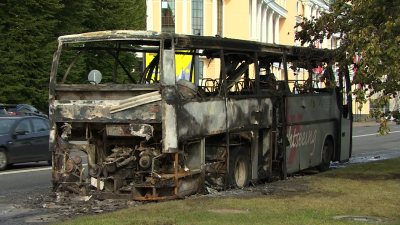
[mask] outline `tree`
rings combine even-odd
[[[388,101],[396,96],[400,90],[400,75],[399,71],[400,53],[400,19],[399,15],[400,5],[400,0],[394,0],[390,1],[384,0],[337,0],[331,5],[328,13],[322,13],[321,18],[309,20],[305,19],[297,26],[302,29],[296,33],[296,39],[301,41],[302,45],[307,44],[311,48],[326,38],[330,38],[334,35],[340,35],[340,47],[334,50],[331,57],[337,63],[339,68],[346,68],[355,70],[352,84],[359,84],[359,87],[353,90],[357,102],[360,103],[360,107],[367,102],[368,97],[375,96],[377,106],[370,115],[381,120],[380,134],[387,134],[389,130],[387,123],[392,113],[385,113],[380,110]],[[360,58],[358,61],[353,61],[354,57]],[[339,71],[340,76],[344,75],[343,71]]]
[[[145,2],[141,0],[122,0],[118,1],[108,0],[82,0],[78,1],[56,0],[0,0],[0,103],[24,103],[33,105],[41,111],[48,112],[48,86],[53,54],[57,47],[57,37],[61,35],[109,29],[145,29],[146,14],[145,9]],[[93,58],[87,56],[73,66],[76,67],[75,79],[83,79],[88,73],[88,69],[92,68]],[[134,55],[128,55],[120,54],[121,59],[134,65],[135,61]],[[64,59],[75,57],[67,54],[63,54]],[[113,65],[114,61],[110,60],[109,64]],[[96,64],[103,63],[99,59]]]
[[[49,0],[43,1],[27,0],[13,1],[9,0],[0,2],[0,56],[0,82],[1,86],[0,91],[0,102],[5,103],[25,103],[34,105],[41,110],[47,109],[48,87],[50,66],[52,59],[50,52],[50,43],[54,42],[53,33],[57,24],[55,17],[58,9],[63,8],[59,0]]]
[[[58,37],[62,35],[77,33],[86,32],[89,30],[85,27],[85,23],[89,18],[90,14],[94,12],[92,5],[96,3],[92,0],[81,0],[77,1],[65,0],[59,0],[63,6],[62,8],[58,10],[56,19],[58,20],[57,26],[54,32],[54,38],[55,44]]]
[[[141,0],[122,0],[118,1],[112,0],[92,0],[92,12],[88,16],[87,20],[83,23],[86,28],[86,31],[111,30],[114,29],[131,29],[135,30],[140,29],[145,29],[146,25],[146,10],[145,1]]]
[[[84,28],[82,32],[86,32],[119,29],[144,30],[146,25],[146,10],[145,2],[141,0],[123,0],[119,1],[109,0],[98,0],[96,1],[91,1],[91,8],[85,11],[85,17],[81,19],[81,24]],[[82,54],[82,56],[77,60],[66,81],[68,83],[84,83],[90,70],[102,68],[103,82],[112,82],[113,78],[114,58],[106,52],[91,52],[89,51]],[[120,52],[118,57],[120,60],[127,68],[130,72],[136,66],[137,60],[134,54],[124,52]],[[59,71],[65,71],[68,65],[69,64],[62,64],[65,62],[70,63],[77,53],[70,54],[64,51],[61,57],[61,63]],[[121,83],[129,79],[121,67],[119,65],[118,70],[117,82]],[[138,76],[138,74],[133,74],[133,77]],[[85,46],[90,46],[87,42]],[[116,47],[114,46],[106,46],[109,47]],[[58,78],[61,79],[60,75]]]

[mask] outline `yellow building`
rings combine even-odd
[[[209,36],[218,36],[222,37],[288,45],[300,45],[295,40],[295,28],[296,23],[301,22],[302,17],[309,18],[313,17],[318,18],[322,12],[329,11],[329,0],[146,0],[147,8],[147,30]],[[200,58],[200,77],[207,78],[219,78],[219,60],[209,60],[205,58]],[[330,40],[326,40],[318,47],[333,49],[340,45],[334,36]],[[297,71],[297,77],[292,70],[289,74],[289,80],[302,80],[304,76],[308,76],[305,71]],[[278,79],[282,79],[282,71],[277,63],[272,69]],[[364,107],[361,114],[368,114],[370,107]],[[250,70],[250,76],[254,75],[254,71]],[[355,104],[353,104],[353,112],[359,112],[354,108]]]

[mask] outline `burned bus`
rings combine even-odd
[[[52,172],[53,192],[66,191],[80,195],[91,195],[104,198],[127,198],[133,200],[161,200],[179,198],[198,193],[205,193],[206,185],[219,189],[248,187],[249,182],[268,181],[275,177],[285,179],[287,175],[308,168],[315,167],[322,171],[328,170],[331,161],[347,161],[351,155],[352,115],[350,106],[344,101],[349,97],[348,75],[336,85],[333,67],[335,63],[329,62],[329,50],[313,50],[303,55],[310,67],[317,62],[325,64],[324,73],[332,83],[318,87],[313,84],[313,78],[303,82],[288,79],[288,67],[295,65],[304,49],[295,47],[216,37],[195,36],[153,32],[120,30],[122,31],[103,31],[62,36],[58,40],[58,48],[54,55],[50,79],[49,102],[50,136],[50,150],[52,154]],[[186,55],[219,61],[218,78],[201,81],[194,74],[196,64],[192,62],[188,79],[177,79],[175,61],[177,55]],[[132,73],[132,63],[125,59],[139,54],[151,52],[154,56],[142,71]],[[283,72],[283,79],[278,79],[270,69],[275,65],[279,65]],[[109,81],[100,79],[107,76]],[[97,64],[90,62],[97,60]]]

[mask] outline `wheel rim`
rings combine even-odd
[[[246,166],[244,161],[242,160],[244,159],[238,158],[235,164],[235,179],[236,185],[240,188],[245,186],[246,174]]]
[[[0,168],[2,168],[6,166],[7,160],[6,154],[4,152],[0,152]]]

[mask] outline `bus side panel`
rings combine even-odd
[[[290,173],[296,172],[300,170],[319,165],[321,161],[322,150],[325,139],[330,134],[335,142],[336,141],[337,132],[336,127],[338,120],[339,113],[334,94],[326,93],[328,94],[320,94],[312,95],[308,94],[289,96],[287,100],[287,136],[289,144],[286,148],[286,153],[287,172]]]
[[[227,132],[226,129],[233,130],[253,130],[259,126],[262,128],[272,125],[272,103],[270,99],[266,98],[267,99],[244,99],[240,100],[234,99],[229,99],[226,111],[225,100],[223,99],[218,99],[200,102],[194,101],[185,103],[178,111],[179,137],[180,140],[187,140],[193,138]]]
[[[291,138],[289,140],[290,146],[286,147],[287,163],[287,169],[288,173],[292,173],[301,170],[320,165],[322,156],[322,152],[324,143],[327,137],[330,135],[334,138],[335,122],[328,122],[326,123],[315,124],[307,125],[302,125],[299,131],[293,132],[293,135],[287,135]],[[288,129],[292,130],[297,126],[293,126]]]

